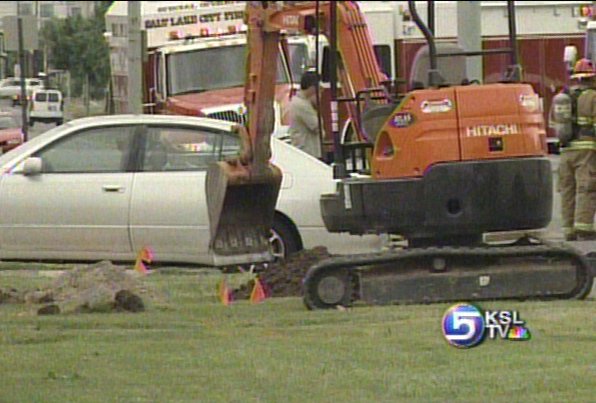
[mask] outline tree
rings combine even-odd
[[[77,16],[60,19],[54,18],[45,24],[41,32],[42,40],[48,48],[49,58],[49,63],[52,67],[69,71],[71,75],[72,95],[77,96],[82,94],[83,84],[88,76],[91,97],[100,98],[105,94],[110,72],[109,49],[104,37],[105,25],[104,15],[111,2],[101,1],[97,7],[93,18],[87,19]]]

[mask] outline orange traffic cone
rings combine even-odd
[[[218,287],[218,295],[221,303],[227,306],[231,304],[233,299],[231,291],[227,285],[227,283],[226,278],[223,278],[220,283]]]
[[[260,303],[260,302],[264,301],[267,297],[265,290],[263,286],[258,277],[255,277],[254,283],[255,282],[253,289],[250,296],[250,300],[252,304]]]

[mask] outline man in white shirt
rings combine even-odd
[[[319,130],[319,121],[317,112],[315,108],[316,102],[316,96],[318,89],[318,75],[314,72],[308,71],[303,74],[300,85],[301,89],[297,95],[292,98],[289,108],[289,114],[290,122],[289,133],[292,144],[297,147],[317,158],[322,158],[321,143],[321,134]]]

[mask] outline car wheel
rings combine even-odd
[[[286,258],[290,255],[303,249],[302,241],[298,232],[290,220],[280,215],[276,214],[271,231],[269,239],[273,251],[274,261]],[[230,268],[224,268],[224,272],[228,272],[229,269],[233,272],[238,269],[242,271],[261,271],[267,267],[269,263],[261,263],[259,264],[248,264]]]
[[[34,126],[35,121],[33,120],[29,120],[29,126],[32,127]]]
[[[63,120],[61,119],[56,121],[56,126],[59,126],[63,124]]]
[[[292,254],[297,252],[302,249],[302,244],[300,236],[294,226],[285,219],[275,215],[269,241],[272,246],[273,254],[276,260],[285,258]]]

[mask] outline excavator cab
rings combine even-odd
[[[409,1],[410,13],[427,40],[428,45],[415,61],[415,65],[426,67],[426,76],[417,69],[410,79],[424,83],[421,87],[408,91],[398,102],[372,103],[365,108],[355,107],[357,124],[374,146],[370,157],[371,177],[366,179],[342,178],[336,194],[324,195],[321,201],[323,218],[329,231],[357,234],[389,232],[401,235],[415,245],[478,243],[484,232],[526,230],[545,227],[551,219],[552,201],[552,183],[549,160],[545,158],[545,129],[538,97],[529,84],[521,83],[516,44],[514,7],[512,1],[508,3],[510,26],[510,47],[490,51],[490,54],[506,53],[510,55],[510,65],[502,83],[475,85],[462,82],[466,72],[445,66],[463,66],[463,57],[484,55],[485,51],[467,52],[455,47],[436,46],[432,31],[422,22],[413,1]],[[446,62],[451,59],[457,59],[452,65]],[[443,62],[441,67],[438,62],[440,56]]]

